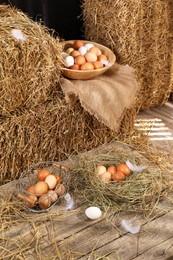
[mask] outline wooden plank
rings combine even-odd
[[[165,125],[171,129],[173,129],[173,120],[167,117],[166,117],[161,114],[156,113],[155,111],[145,111],[147,112],[140,113],[138,114],[137,119],[143,118],[157,120],[155,121],[156,123],[158,118],[159,119],[161,120],[160,123],[164,123]]]
[[[160,260],[172,260],[173,258],[173,237],[171,237],[171,238],[162,243],[157,245],[150,250],[148,250],[139,256],[133,259],[138,260],[151,260],[155,259]]]
[[[116,239],[108,243],[105,239],[105,246],[99,247],[93,252],[93,256],[101,257],[102,255],[107,256],[109,260],[123,259],[124,260],[131,260],[149,250],[172,238],[173,230],[172,220],[173,216],[173,211],[172,211],[144,225],[140,233],[135,235],[129,234],[124,235],[118,239]],[[82,260],[86,260],[92,254],[88,254],[80,258]]]
[[[154,111],[158,113],[159,114],[165,115],[164,116],[169,118],[173,120],[173,103],[172,105],[170,101],[169,103],[163,104],[165,105],[155,107],[150,110],[153,111]]]

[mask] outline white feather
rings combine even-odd
[[[106,60],[101,60],[101,62],[104,66],[108,66],[109,64],[110,63]]]
[[[22,32],[21,30],[17,29],[12,29],[11,32],[12,36],[18,40],[25,41],[26,41],[26,37]]]
[[[134,164],[133,164],[129,161],[127,159],[126,164],[130,169],[131,170],[135,172],[138,172],[143,170],[147,168],[146,166],[142,165],[138,165],[138,166]]]
[[[121,222],[121,227],[126,231],[132,233],[130,234],[135,234],[139,232],[140,230],[140,225],[134,226],[132,226],[132,222],[131,224],[128,220],[123,219]]]
[[[66,202],[65,210],[70,210],[74,209],[75,205],[74,201],[70,194],[68,193],[67,192],[64,196],[64,198]]]

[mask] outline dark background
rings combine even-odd
[[[56,35],[66,40],[83,39],[83,32],[82,13],[80,3],[81,5],[81,0],[0,0],[0,4],[8,4],[17,7],[35,21],[43,21],[45,25],[49,28],[54,30]]]

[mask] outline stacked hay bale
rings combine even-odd
[[[162,103],[166,102],[170,94],[172,88],[172,84],[170,80],[171,64],[171,55],[172,49],[170,33],[171,9],[171,1],[169,0],[164,1],[160,0],[156,1],[150,0],[145,0],[141,1],[135,0],[118,0],[113,1],[107,0],[86,0],[88,1],[83,1],[82,6],[84,22],[84,34],[87,39],[101,43],[111,48],[117,56],[117,62],[124,64],[128,64],[132,66],[137,70],[141,89],[138,99],[138,107],[142,109],[149,108]]]
[[[59,80],[61,73],[61,56],[62,48],[58,38],[53,38],[45,27],[32,21],[24,14],[20,10],[4,5],[0,5],[0,35],[1,39],[0,44],[1,53],[0,62],[0,133],[0,155],[1,159],[0,168],[0,184],[18,178],[23,170],[25,170],[33,164],[40,161],[57,160],[65,159],[70,154],[80,151],[85,151],[107,142],[117,137],[117,133],[112,131],[99,122],[85,111],[78,102],[71,105],[66,103],[64,96],[60,87]],[[133,129],[133,123],[136,116],[136,110],[131,111],[127,110],[121,123],[121,133],[128,132]]]

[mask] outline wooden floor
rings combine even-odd
[[[26,250],[25,257],[5,258],[3,259],[51,260],[56,259],[69,260],[73,259],[90,260],[102,259],[115,260],[164,260],[173,259],[173,195],[170,199],[159,203],[157,209],[158,213],[157,217],[151,218],[148,222],[139,216],[132,214],[124,217],[134,223],[140,224],[141,228],[139,233],[132,234],[122,229],[118,220],[116,224],[118,228],[112,228],[109,223],[105,220],[104,216],[98,220],[92,220],[87,219],[84,213],[84,208],[77,207],[75,210],[69,211],[61,214],[57,212],[56,205],[52,210],[51,214],[35,215],[29,213],[28,217],[33,218],[33,223],[36,223],[37,219],[43,223],[37,225],[37,234],[34,235],[34,224],[32,226],[30,222],[22,222],[18,226],[8,230],[4,236],[20,241],[28,246],[28,250]],[[154,108],[150,110],[139,112],[135,125],[138,130],[144,131],[149,134],[152,141],[167,151],[173,147],[173,103],[169,102],[161,107]],[[45,256],[39,258],[35,256],[35,252],[29,246],[32,241],[34,236],[38,237],[37,242],[40,242]],[[56,252],[57,248],[61,251],[69,252],[69,254],[58,256]],[[57,255],[54,258],[50,256],[53,252]],[[33,247],[35,248],[35,243]]]
[[[161,106],[158,106],[149,110],[141,111],[138,115],[135,125],[136,128],[141,131],[146,132],[146,134],[150,136],[150,140],[156,144],[160,145],[164,144],[162,143],[167,144],[168,148],[173,145],[173,101],[171,101]]]

